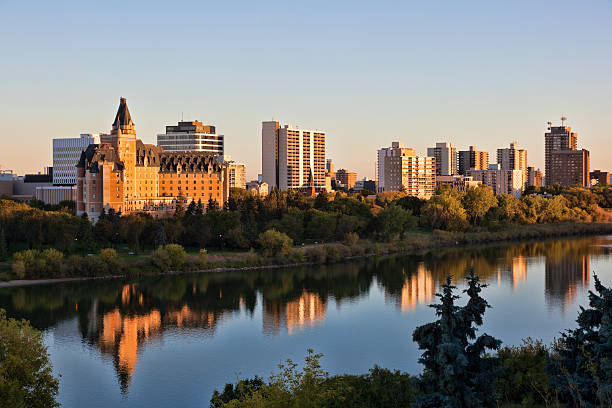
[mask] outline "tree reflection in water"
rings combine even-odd
[[[607,256],[612,250],[607,238],[601,237],[454,249],[442,249],[420,256],[374,258],[351,263],[304,267],[287,270],[257,270],[240,272],[154,277],[125,280],[93,281],[0,290],[0,307],[5,308],[10,316],[29,319],[36,328],[45,329],[76,316],[82,340],[111,357],[123,392],[127,392],[143,343],[159,338],[169,329],[196,330],[207,335],[213,335],[219,323],[233,312],[241,311],[253,317],[259,298],[261,303],[263,333],[267,335],[292,334],[301,329],[322,323],[326,318],[327,305],[330,300],[338,304],[367,295],[375,283],[383,289],[386,301],[409,313],[418,306],[431,303],[439,285],[450,273],[458,283],[470,267],[487,283],[516,287],[525,283],[530,263],[545,261],[545,298],[549,306],[563,311],[575,302],[577,293],[589,285],[589,261],[591,256]]]

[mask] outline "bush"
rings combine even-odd
[[[178,269],[184,265],[186,257],[186,253],[184,249],[181,245],[175,244],[167,244],[164,248],[168,254],[170,260],[170,264],[173,268]]]
[[[306,257],[309,262],[318,263],[323,263],[326,261],[327,253],[326,249],[322,246],[319,245],[308,248],[306,252]]]
[[[171,265],[171,261],[170,257],[168,253],[164,247],[160,247],[152,252],[151,257],[152,263],[156,266],[162,271],[168,271]]]
[[[108,273],[113,274],[120,273],[123,268],[123,264],[117,253],[115,249],[111,248],[105,248],[100,251],[98,257],[99,255],[100,260],[106,264]]]
[[[344,241],[347,246],[352,247],[357,244],[357,243],[359,240],[359,235],[355,232],[350,232],[346,234],[345,237]]]
[[[262,251],[262,254],[267,257],[274,257],[278,255],[282,256],[288,254],[294,242],[285,234],[274,229],[270,229],[260,234],[258,241]]]
[[[52,368],[46,348],[43,343],[42,333],[34,328],[25,320],[18,321],[14,319],[7,319],[5,310],[0,309],[0,407],[29,407],[36,408],[59,407],[56,398],[58,392],[59,382],[52,374]]]
[[[24,279],[26,276],[26,265],[24,261],[22,260],[17,260],[12,263],[11,268],[14,275],[19,279]]]
[[[253,248],[251,248],[247,254],[245,258],[245,263],[250,266],[253,266],[258,265],[261,263],[261,259],[259,255],[257,254]]]

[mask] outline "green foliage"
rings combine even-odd
[[[559,354],[552,359],[549,370],[551,377],[552,384],[561,402],[587,408],[595,407],[612,406],[612,289],[602,285],[598,277],[594,276],[596,293],[589,290],[589,309],[582,308],[577,318],[578,328],[564,333],[553,350]]]
[[[376,230],[379,236],[385,241],[389,242],[397,238],[403,238],[404,231],[405,232],[415,228],[417,224],[417,218],[412,216],[410,212],[397,205],[390,205],[390,206],[380,211],[376,218]]]
[[[0,309],[0,408],[38,408],[59,407],[56,398],[58,392],[59,382],[52,374],[52,369],[46,348],[43,344],[42,333],[31,327],[26,320],[18,321],[12,318],[7,319],[5,310]]]
[[[119,257],[115,249],[111,248],[105,248],[100,251],[98,255],[101,261],[105,263],[107,267],[108,272],[112,274],[116,274],[120,273],[123,269],[123,262]]]
[[[201,267],[203,267],[207,266],[208,262],[208,253],[206,249],[202,248],[199,252],[199,263]]]
[[[499,363],[497,358],[485,356],[486,349],[497,350],[502,342],[486,334],[476,337],[476,326],[482,326],[484,312],[489,305],[480,295],[483,286],[471,270],[467,277],[468,287],[465,291],[469,297],[468,303],[463,307],[455,306],[455,300],[460,298],[452,293],[456,287],[452,285],[450,275],[442,288],[442,293],[435,294],[442,303],[431,305],[435,310],[439,320],[417,327],[413,333],[413,339],[424,352],[419,360],[425,367],[424,373],[418,378],[417,387],[420,393],[414,406],[420,408],[454,407],[462,408],[495,406],[496,402],[494,392],[495,380],[498,373],[497,367]]]
[[[285,234],[274,229],[270,229],[260,234],[259,237],[258,242],[260,246],[262,254],[267,257],[272,257],[287,255],[293,245],[291,238]]]
[[[474,225],[479,225],[487,212],[493,207],[497,205],[497,200],[490,187],[482,185],[481,186],[468,188],[462,198],[462,203],[467,215]]]
[[[346,234],[345,237],[344,241],[347,246],[352,247],[358,243],[359,239],[359,235],[355,232],[350,232]]]
[[[431,198],[424,206],[422,210],[422,222],[433,229],[439,229],[451,231],[460,231],[465,229],[468,225],[466,212],[461,203],[461,195],[457,192],[449,188],[439,190],[439,193]]]

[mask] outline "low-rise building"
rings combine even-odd
[[[486,170],[469,170],[468,175],[472,177],[474,181],[479,181],[492,188],[495,194],[510,194],[520,198],[525,184],[525,171],[521,170],[501,170],[497,164],[493,164]]]
[[[606,171],[596,170],[592,170],[594,171],[590,172],[590,176],[591,184],[593,185],[597,184],[598,185],[610,185],[611,183],[611,173]]]
[[[246,187],[247,191],[260,196],[263,197],[267,196],[269,192],[269,188],[268,184],[262,181],[253,180],[246,183]]]
[[[447,185],[460,192],[464,192],[468,189],[473,187],[477,187],[483,183],[472,178],[474,177],[459,175],[451,175],[449,176],[436,176],[436,187]]]
[[[340,185],[343,189],[349,190],[354,187],[357,180],[357,175],[355,172],[351,172],[345,169],[339,169],[335,174],[336,185]]]

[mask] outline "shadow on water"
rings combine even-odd
[[[29,319],[34,326],[44,330],[76,316],[82,341],[112,358],[122,392],[127,392],[143,343],[161,336],[168,328],[191,329],[212,336],[220,322],[238,311],[254,316],[257,303],[261,302],[263,334],[272,336],[321,323],[325,320],[328,301],[340,304],[368,295],[374,284],[383,289],[385,301],[404,311],[410,311],[421,305],[433,302],[438,285],[450,274],[458,281],[471,266],[484,281],[517,287],[526,281],[529,263],[544,258],[545,266],[545,298],[548,306],[562,310],[574,303],[578,290],[588,287],[590,277],[589,262],[592,257],[608,257],[612,252],[611,237],[590,237],[518,244],[442,249],[420,256],[382,257],[348,263],[305,267],[283,270],[278,269],[155,277],[124,280],[94,281],[5,289],[0,290],[0,307],[5,308],[10,316]]]

